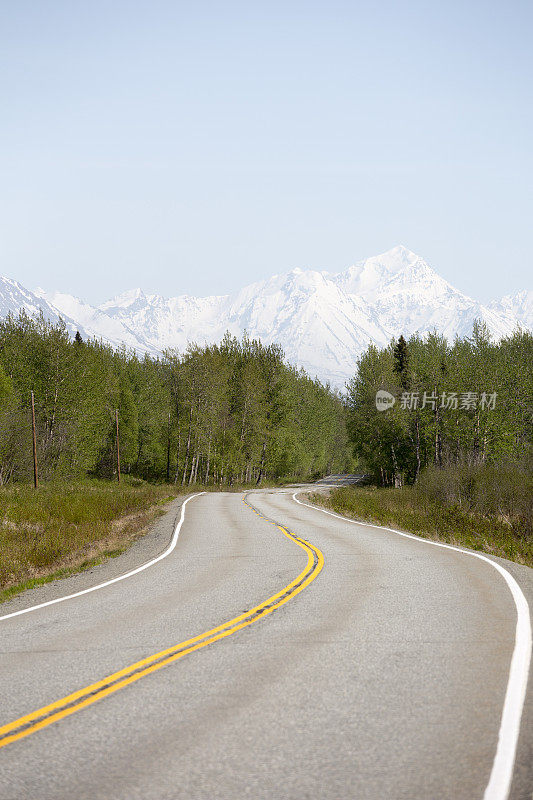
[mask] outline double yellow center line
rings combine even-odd
[[[307,553],[308,559],[305,569],[290,583],[278,592],[250,610],[213,629],[143,659],[90,685],[1,727],[0,728],[0,747],[6,746],[74,713],[154,672],[192,652],[231,635],[263,618],[292,599],[315,579],[323,567],[324,559],[322,552],[316,547],[304,539],[291,532],[285,527],[264,516],[243,497],[243,503],[263,519],[273,524],[286,536],[291,539]]]

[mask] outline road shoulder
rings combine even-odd
[[[0,604],[0,617],[24,609],[84,590],[113,579],[145,564],[163,553],[170,543],[183,504],[189,495],[181,495],[169,503],[168,510],[151,524],[146,532],[135,539],[127,549],[116,557],[108,558],[102,563],[63,578],[51,581],[27,590]]]

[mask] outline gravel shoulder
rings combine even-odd
[[[124,552],[101,563],[67,577],[51,581],[27,590],[0,604],[0,616],[14,612],[89,588],[112,579],[139,567],[160,555],[169,545],[184,502],[189,495],[182,495],[169,503],[167,512],[153,522],[146,533],[139,536]]]

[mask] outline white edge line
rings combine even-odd
[[[176,546],[185,515],[185,507],[189,501],[205,493],[205,491],[189,496],[182,504],[180,518],[175,528],[169,547],[161,554],[157,557],[135,569],[109,580],[78,592],[51,600],[46,602],[17,611],[8,614],[0,617],[1,621],[27,613],[90,593],[123,580],[141,572],[170,555]]]
[[[520,727],[521,718],[527,690],[532,642],[532,636],[529,605],[520,587],[512,575],[498,563],[481,554],[451,545],[437,542],[410,534],[391,528],[357,521],[298,500],[295,492],[291,498],[297,503],[353,524],[384,530],[419,542],[457,551],[482,560],[494,567],[504,578],[513,597],[517,612],[517,619],[515,633],[515,644],[510,667],[499,732],[497,748],[489,781],[484,794],[484,800],[506,800],[510,791]]]

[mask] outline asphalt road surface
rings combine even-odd
[[[457,800],[486,797],[502,800],[508,791],[493,770],[497,751],[509,764],[509,725],[498,743],[511,666],[516,646],[517,604],[503,575],[479,558],[371,526],[357,525],[295,502],[292,489],[253,491],[247,495],[210,493],[191,498],[183,509],[180,502],[129,552],[89,572],[30,591],[0,607],[0,746],[0,796],[3,800],[114,799],[216,800],[263,799]],[[531,681],[521,720],[510,798],[531,800],[533,786],[533,722]],[[499,561],[518,582],[527,598],[533,598],[533,570]],[[163,555],[146,569],[92,591],[85,591]],[[21,613],[29,608],[78,592],[79,596]],[[179,538],[172,535],[180,518]]]

